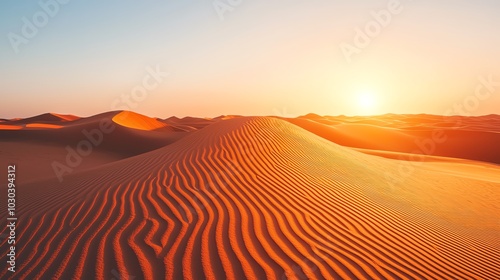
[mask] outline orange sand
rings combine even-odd
[[[26,124],[26,128],[36,128],[53,129],[57,129],[63,127],[63,126],[52,124],[33,123],[32,123],[30,124]]]
[[[69,175],[62,184],[52,178],[18,185],[18,202],[17,265],[15,276],[0,269],[0,278],[31,279],[104,279],[133,277],[137,279],[433,279],[496,279],[500,273],[500,197],[499,166],[474,162],[426,161],[421,164],[364,154],[336,144],[283,120],[264,117],[241,117],[217,121],[161,148]],[[126,125],[152,129],[156,123],[135,118]],[[5,240],[0,242],[0,254],[6,256]],[[29,170],[23,170],[23,162],[18,162],[20,176]],[[117,131],[122,134],[135,129],[127,127]],[[142,138],[158,132],[146,130]],[[6,207],[2,207],[0,213],[4,218]],[[382,141],[373,137],[368,139],[373,142]]]
[[[124,111],[120,113],[113,117],[113,121],[120,125],[131,128],[142,130],[153,130],[163,128],[167,126],[167,125],[155,119],[144,116],[133,112],[128,111]]]
[[[19,130],[23,128],[22,126],[12,125],[8,125],[0,124],[0,130]]]

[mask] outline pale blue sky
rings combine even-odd
[[[69,113],[85,116],[111,110],[113,102],[140,84],[147,72],[145,68],[158,66],[170,75],[130,109],[151,116],[165,117],[173,115],[214,116],[224,114],[269,115],[284,113],[296,115],[312,112],[331,115],[347,115],[394,113],[428,113],[441,114],[456,103],[462,103],[479,85],[478,77],[491,75],[500,82],[500,2],[491,0],[467,1],[401,0],[402,12],[393,16],[391,21],[349,64],[339,46],[343,43],[352,44],[356,28],[362,28],[374,18],[370,13],[385,9],[390,1],[368,0],[361,1],[293,0],[244,0],[220,19],[211,1],[88,1],[74,0],[60,6],[59,11],[25,44],[20,44],[16,53],[9,40],[9,33],[22,35],[23,16],[32,21],[33,15],[42,10],[38,1],[7,1],[0,2],[0,81],[1,89],[0,117],[24,117],[47,112]],[[500,113],[500,87],[470,113],[477,114]],[[371,109],[359,107],[357,96],[369,94],[375,101]]]

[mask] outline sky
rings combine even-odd
[[[186,116],[213,117],[225,114],[298,116],[313,112],[322,115],[374,115],[387,113],[477,115],[500,113],[500,2],[493,0],[468,1],[462,0],[369,0],[347,1],[323,0],[268,0],[136,1],[58,0],[24,1],[6,0],[0,2],[0,118],[26,117],[49,112],[87,116],[111,110],[126,109],[153,117]]]

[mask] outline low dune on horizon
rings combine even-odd
[[[295,118],[238,116],[221,116],[216,118],[174,117],[158,119],[127,111],[112,111],[86,118],[50,113],[23,119],[1,119],[0,124],[0,162],[4,167],[14,163],[17,169],[16,188],[17,210],[16,271],[14,275],[5,268],[0,269],[0,279],[498,279],[500,269],[500,115],[474,117],[390,114],[370,117],[322,116],[311,114]],[[1,260],[5,264],[8,251],[7,239],[0,239]],[[7,216],[7,207],[0,200],[2,218]],[[6,185],[1,184],[0,191],[7,194]]]

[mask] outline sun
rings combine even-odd
[[[356,99],[356,103],[358,108],[363,114],[367,114],[371,113],[376,109],[377,105],[377,101],[376,94],[372,91],[362,91],[357,94]]]

